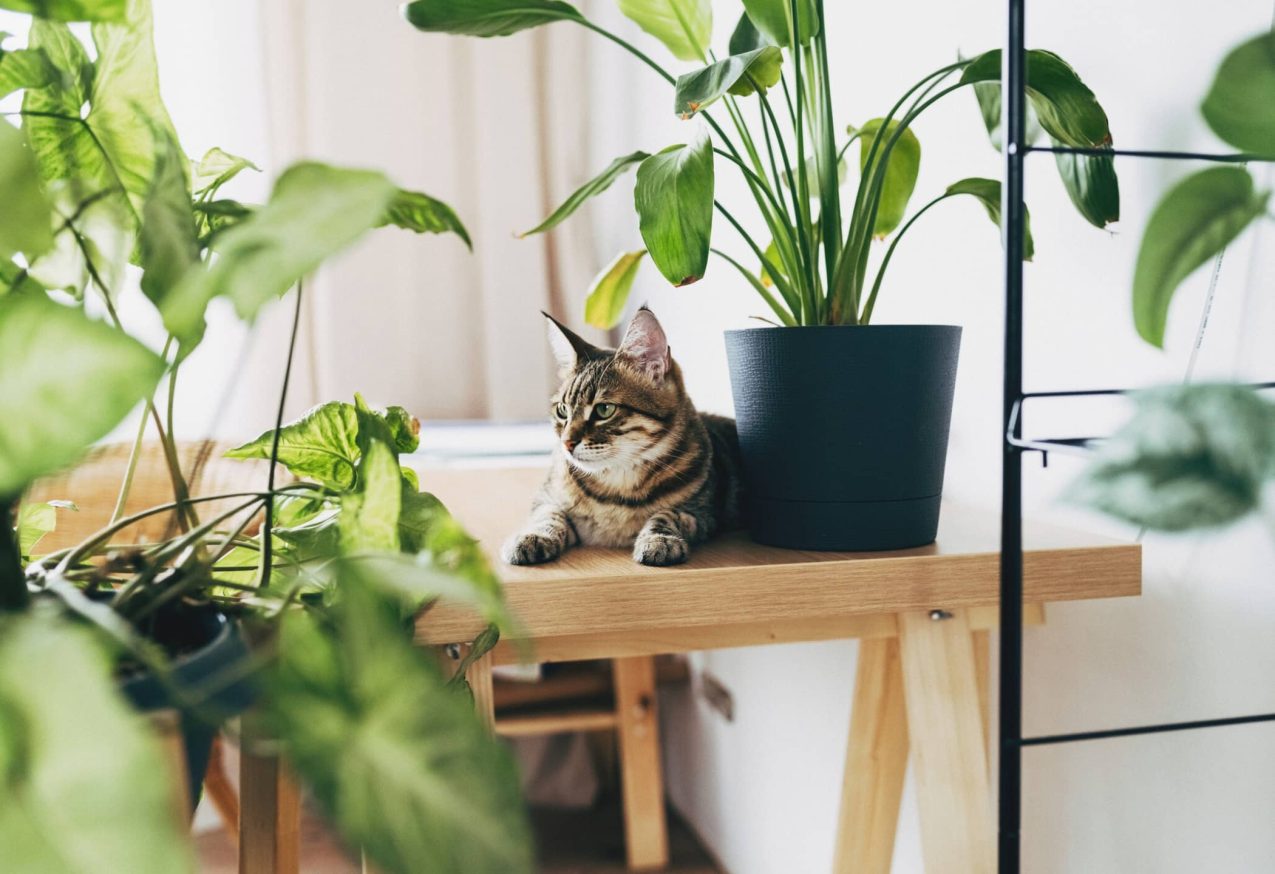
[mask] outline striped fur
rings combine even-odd
[[[673,361],[663,332],[653,314],[643,307],[634,318],[618,351],[596,348],[550,318],[550,339],[562,369],[563,382],[549,404],[560,442],[547,479],[535,499],[528,524],[505,544],[501,556],[512,565],[551,561],[576,544],[632,548],[634,560],[647,565],[671,565],[687,560],[692,545],[739,524],[740,488],[738,443],[733,419],[698,413],[686,393],[678,365]]]

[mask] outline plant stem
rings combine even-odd
[[[716,248],[711,248],[711,252],[734,266],[751,284],[785,326],[794,327],[796,323],[792,316],[770,293],[761,281],[736,260],[724,252]]]
[[[822,26],[814,38],[818,62],[819,106],[822,110],[816,152],[822,166],[818,168],[820,174],[822,239],[825,259],[825,275],[830,286],[840,256],[841,234],[839,159],[837,154],[832,107],[831,82],[827,56],[825,31]],[[824,0],[816,0],[816,10],[819,22],[824,20]]]
[[[263,524],[261,530],[261,566],[259,588],[266,589],[269,584],[273,566],[272,546],[275,483],[281,430],[297,340],[303,295],[303,280],[298,280],[296,297],[283,379],[280,391],[268,473],[268,487],[271,497],[266,501]]]
[[[18,542],[14,528],[18,504],[17,497],[0,500],[0,611],[23,611],[30,601]]]
[[[732,225],[753,251],[760,263],[765,264],[766,260],[763,252],[734,217],[720,202],[715,200],[714,206]],[[771,270],[771,275],[777,288],[779,288],[786,299],[791,292],[785,293],[786,280]]]
[[[858,319],[858,323],[864,325],[869,324],[879,289],[895,249],[912,224],[936,204],[956,195],[951,193],[945,193],[930,201],[913,215],[909,219],[894,236],[878,269],[870,294]]]
[[[118,521],[123,515],[141,453],[147,422],[146,414],[139,416],[137,433],[131,447],[124,475],[115,506],[109,521],[111,523]],[[171,402],[172,388],[172,382],[170,382],[169,392],[170,398],[168,419],[169,423],[169,432],[172,433],[172,406]],[[170,335],[163,348],[161,355],[166,358],[174,338]]]

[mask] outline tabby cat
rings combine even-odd
[[[510,564],[524,565],[551,561],[575,544],[632,547],[633,560],[648,565],[671,565],[686,561],[692,545],[739,524],[740,486],[738,439],[733,419],[698,413],[686,393],[678,364],[672,360],[666,336],[654,314],[644,307],[635,314],[617,351],[594,347],[546,314],[550,343],[560,366],[561,385],[551,400],[551,416],[560,440],[547,480],[536,497],[526,528],[506,542],[501,555]]]

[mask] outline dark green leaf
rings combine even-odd
[[[76,460],[88,446],[108,433],[134,407],[151,393],[166,366],[163,360],[130,337],[74,309],[56,304],[42,296],[9,294],[0,298],[0,349],[4,349],[4,366],[0,368],[0,481],[0,495],[15,495],[37,477],[50,473]]]
[[[392,440],[393,447],[397,453],[414,453],[419,446],[420,421],[412,415],[403,407],[391,405],[386,410],[384,417],[388,425]]]
[[[166,326],[188,349],[202,337],[204,312],[211,299],[223,295],[232,301],[240,317],[251,321],[265,304],[287,292],[289,288],[328,257],[345,248],[382,220],[397,188],[380,173],[370,171],[343,169],[315,163],[298,163],[289,168],[276,183],[270,201],[245,220],[216,237],[217,260],[210,269],[190,271],[183,282],[166,297],[162,309]]]
[[[1139,526],[1168,532],[1227,525],[1258,508],[1264,484],[1275,474],[1275,408],[1246,386],[1217,384],[1162,388],[1139,394],[1134,419],[1099,448],[1093,464],[1071,488],[1068,498]]]
[[[506,36],[526,29],[561,20],[581,21],[583,17],[572,5],[555,0],[415,0],[402,6],[404,16],[417,29],[429,32],[440,32],[483,37]]]
[[[992,222],[1000,228],[1001,222],[1001,184],[999,180],[973,177],[956,182],[947,188],[946,193],[950,195],[966,194],[975,197],[983,206]],[[1029,214],[1025,212],[1023,249],[1024,261],[1031,261],[1034,255],[1034,242],[1031,234]]]
[[[8,259],[13,253],[21,252],[31,260],[49,250],[53,244],[52,224],[53,220],[52,208],[39,182],[38,170],[20,132],[7,122],[0,120],[0,205],[0,258]]]
[[[646,249],[630,252],[622,252],[595,277],[589,289],[585,304],[585,321],[596,328],[609,329],[617,325],[622,315],[641,261],[646,254]]]
[[[1212,130],[1222,139],[1240,150],[1270,158],[1275,156],[1275,32],[1266,32],[1240,45],[1230,52],[1219,67],[1211,87],[1201,107],[1202,114]]]
[[[175,141],[167,138],[165,131],[157,127],[153,132],[157,139],[155,175],[143,206],[139,242],[142,269],[141,289],[152,302],[159,306],[167,294],[199,259],[199,247],[196,237],[196,224],[185,172],[186,159]]]
[[[472,251],[472,242],[466,229],[452,208],[443,202],[423,193],[399,189],[393,197],[379,226],[391,225],[418,233],[456,233]]]
[[[1001,151],[1003,146],[1003,135],[1001,95],[1001,88],[999,82],[979,82],[972,86],[990,140],[996,151]],[[1030,102],[1026,105],[1025,132],[1025,141],[1029,144],[1034,144],[1042,134],[1043,130]]]
[[[712,27],[712,9],[710,0],[616,0],[621,12],[636,23],[646,32],[662,42],[678,58],[685,61],[705,61],[711,37]]]
[[[1135,270],[1133,296],[1134,321],[1140,336],[1154,346],[1162,346],[1169,307],[1177,288],[1185,278],[1221,251],[1266,209],[1271,193],[1255,191],[1252,177],[1242,167],[1222,166],[1203,170],[1181,181],[1162,198],[1149,220],[1142,239]]]
[[[248,159],[231,154],[217,147],[208,150],[192,169],[192,186],[195,194],[212,196],[222,186],[247,168],[259,172],[260,168]]]
[[[355,484],[359,452],[357,441],[358,422],[354,406],[341,402],[327,402],[306,412],[296,421],[285,425],[279,432],[278,461],[296,476],[312,479],[324,485],[340,490],[352,488]],[[225,452],[226,457],[265,459],[271,458],[274,430],[263,433],[255,440]]]
[[[739,55],[771,44],[757,29],[747,13],[742,13],[729,41],[728,50],[731,55]]]
[[[338,522],[341,549],[346,554],[378,551],[397,552],[400,547],[398,528],[401,503],[401,481],[399,465],[390,445],[378,439],[370,442],[368,449],[360,460],[358,472],[358,489],[343,496]]]
[[[675,92],[675,113],[683,119],[688,119],[729,92],[741,96],[752,94],[757,86],[763,90],[774,85],[779,81],[783,59],[781,50],[774,46],[767,46],[738,55],[734,55],[696,71],[679,76]]]
[[[1091,91],[1065,61],[1054,53],[1042,50],[1028,50],[1026,60],[1027,96],[1043,129],[1064,145],[1083,148],[1109,146],[1112,140],[1107,117]],[[998,48],[973,58],[962,73],[961,84],[971,84],[1001,81],[1001,52]]]
[[[65,22],[117,22],[125,20],[128,5],[127,0],[0,0],[0,7],[46,19]]]
[[[639,216],[641,234],[653,261],[667,279],[676,286],[688,285],[703,277],[709,254],[714,197],[714,167],[711,141],[703,134],[693,144],[670,147],[646,159],[638,168],[635,192],[635,205]]]
[[[548,230],[558,225],[577,210],[584,202],[608,189],[616,179],[631,166],[650,157],[647,152],[637,151],[628,155],[617,158],[603,171],[574,192],[548,217],[537,226],[519,235],[523,237]]]
[[[1095,227],[1101,228],[1120,219],[1120,198],[1118,178],[1114,166],[1114,156],[1103,156],[1056,153],[1055,158],[1059,174],[1070,198],[1080,214]]]
[[[534,868],[528,826],[520,795],[516,770],[507,750],[482,727],[468,698],[447,689],[434,657],[413,644],[395,601],[379,592],[358,563],[340,564],[340,600],[329,612],[330,623],[322,626],[305,613],[292,613],[282,625],[278,664],[270,673],[263,705],[279,736],[285,739],[287,758],[349,845],[361,847],[375,867],[390,874],[461,872],[468,874],[529,874]]]
[[[0,294],[11,293],[24,293],[44,294],[46,290],[38,281],[31,277],[26,269],[9,260],[0,259]]]
[[[14,51],[5,51],[0,48],[0,99],[17,90],[44,88],[59,81],[59,73],[41,49],[22,49]]]
[[[88,631],[40,611],[0,623],[0,842],[6,872],[129,872],[133,874],[179,874],[196,870],[185,825],[173,813],[173,784],[169,765],[147,725],[119,696],[110,658]]]
[[[743,0],[746,13],[758,30],[774,45],[788,48],[792,46],[790,22],[791,9],[788,0]],[[797,0],[798,44],[805,45],[820,29],[819,17],[814,0]]]
[[[875,236],[884,237],[894,230],[902,221],[918,176],[921,148],[918,140],[909,126],[898,138],[889,154],[882,183],[880,199],[873,231]],[[874,158],[872,173],[876,173],[884,152],[885,147],[898,130],[900,122],[894,119],[883,129],[884,118],[876,118],[864,124],[861,130],[860,170],[865,167],[875,139],[880,138],[881,143]]]

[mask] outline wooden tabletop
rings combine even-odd
[[[751,543],[743,532],[730,533],[695,548],[689,561],[677,567],[654,568],[637,565],[623,549],[575,548],[553,563],[532,567],[510,567],[496,555],[501,542],[523,524],[533,493],[544,477],[544,469],[422,469],[421,487],[437,494],[488,551],[506,587],[507,602],[523,626],[519,635],[537,641],[537,657],[548,660],[541,647],[554,639],[584,641],[636,634],[671,641],[686,629],[738,628],[740,642],[798,635],[804,640],[857,635],[877,620],[893,623],[895,613],[936,609],[993,608],[998,603],[999,519],[994,513],[944,504],[937,542],[921,548],[875,553],[837,553],[789,550]],[[1024,600],[1032,604],[1141,594],[1141,546],[1078,531],[1028,524],[1025,530]],[[471,641],[483,623],[461,606],[438,605],[424,616],[417,633],[424,643]],[[798,622],[805,631],[766,631]],[[659,640],[648,648],[659,652]],[[667,651],[690,647],[664,646]]]

